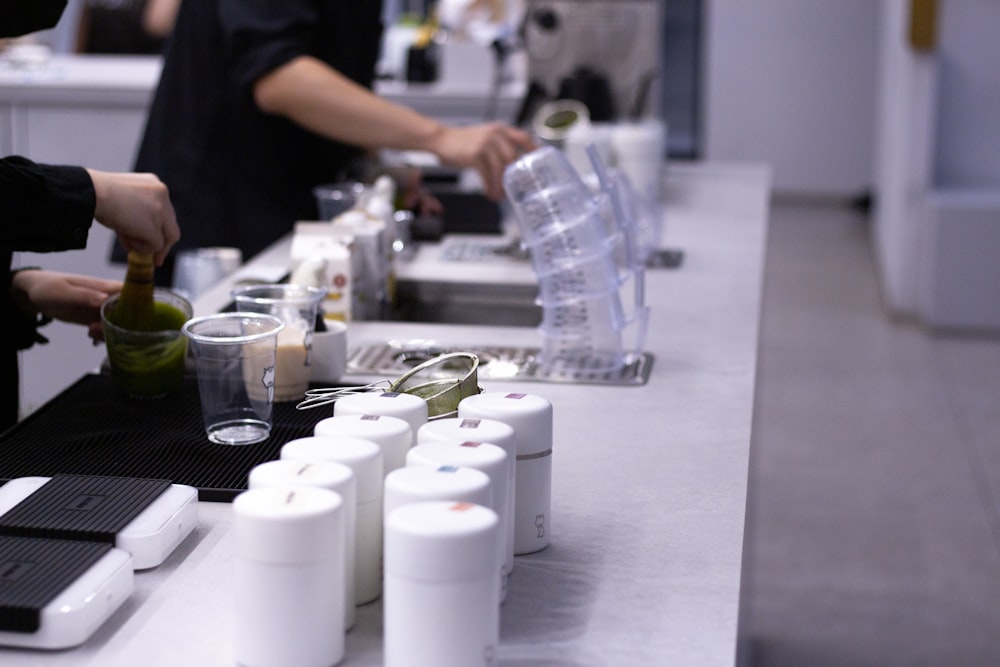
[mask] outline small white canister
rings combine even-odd
[[[499,518],[491,509],[477,504],[445,501],[429,501],[403,505],[386,516],[384,623],[384,666],[389,667],[440,667],[446,665],[496,665],[500,623],[499,590],[495,579],[501,561],[496,547],[499,537]]]
[[[500,447],[507,453],[509,478],[508,482],[509,496],[514,499],[514,510],[506,516],[507,528],[515,542],[514,551],[516,555],[516,507],[517,475],[518,469],[516,465],[518,446],[515,432],[512,426],[494,419],[470,418],[453,417],[431,421],[421,428],[418,434],[418,445],[430,442],[485,442]],[[509,578],[514,565],[512,560],[505,564]]]
[[[550,539],[553,430],[553,407],[547,399],[536,395],[520,393],[487,392],[462,399],[458,408],[459,419],[487,419],[500,421],[512,427],[516,438],[516,471],[514,525],[514,552],[518,555],[536,552],[548,546]]]
[[[351,468],[339,462],[318,460],[313,461],[285,459],[264,462],[251,469],[248,478],[248,489],[290,486],[311,486],[328,489],[339,494],[344,503],[345,529],[345,581],[338,583],[338,589],[343,591],[345,598],[345,630],[351,630],[356,620],[354,581],[355,577],[355,549],[357,516],[357,496],[355,474]]]
[[[383,476],[382,450],[378,445],[365,439],[346,436],[338,437],[322,437],[312,436],[289,441],[281,448],[280,455],[281,460],[314,461],[334,461],[348,466],[355,474],[357,499],[356,506],[356,526],[354,548],[354,605],[366,604],[378,598],[381,593],[381,564],[383,543],[382,504]]]
[[[290,486],[248,490],[235,497],[233,504],[233,532],[235,547],[234,584],[235,588],[234,647],[236,662],[245,667],[310,667],[339,664],[344,655],[344,593],[336,585],[344,579],[344,532],[343,501],[336,492],[316,487]]]
[[[461,501],[475,503],[488,507],[492,504],[493,496],[490,477],[483,472],[477,469],[447,465],[433,467],[417,466],[408,466],[395,470],[386,476],[384,490],[384,513],[386,517],[395,509],[408,503],[435,500]]]
[[[390,472],[405,465],[406,451],[413,445],[413,437],[409,423],[399,417],[383,416],[376,414],[346,414],[322,419],[314,427],[314,436],[351,436],[365,439],[376,443],[383,451],[383,477]]]
[[[351,394],[338,398],[334,404],[333,411],[333,416],[354,415],[377,415],[402,419],[410,425],[412,437],[411,444],[415,444],[416,435],[420,427],[428,421],[428,406],[425,400],[413,394],[389,391],[376,391]]]
[[[471,441],[422,442],[407,453],[407,467],[418,466],[432,467],[447,466],[457,466],[477,469],[490,476],[493,502],[490,506],[498,515],[500,521],[502,565],[501,570],[501,603],[506,597],[507,576],[513,567],[514,559],[513,532],[513,504],[511,477],[513,470],[513,462],[504,449],[496,445]]]

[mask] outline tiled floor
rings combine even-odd
[[[851,209],[775,203],[769,239],[752,469],[743,624],[747,663],[756,667],[787,666],[891,665],[920,666],[1000,665],[1000,337],[947,337],[932,335],[916,324],[890,320],[881,304],[865,217]]]

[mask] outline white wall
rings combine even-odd
[[[936,47],[926,53],[913,50],[906,38],[910,7],[908,0],[881,0],[879,100],[876,130],[876,192],[873,233],[873,243],[885,304],[894,314],[915,318],[937,329],[1000,330],[1000,98],[1000,44],[995,35],[1000,22],[1000,5],[992,0],[967,0],[939,4]]]
[[[937,104],[937,60],[934,54],[914,51],[907,40],[910,0],[881,0],[878,64],[878,84],[874,167],[875,199],[872,239],[885,304],[894,314],[909,316],[918,314],[920,295],[919,286],[925,252],[927,217],[924,200],[932,179],[933,138]]]
[[[869,190],[872,181],[875,81],[879,3],[868,0],[705,0],[703,35],[705,40],[704,99],[704,157],[709,160],[747,160],[768,162],[772,167],[776,192],[852,198]]]
[[[934,163],[934,185],[940,188],[1000,189],[1000,3],[996,0],[962,0],[940,3],[938,60],[940,72],[939,108]]]

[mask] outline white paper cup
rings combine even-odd
[[[337,383],[345,372],[347,360],[347,324],[337,320],[323,320],[327,330],[314,333],[312,343],[312,356],[310,368],[310,378],[312,382],[325,383]]]

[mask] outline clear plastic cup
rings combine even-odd
[[[595,210],[594,196],[588,191],[582,194],[569,185],[557,185],[531,194],[519,201],[512,203],[524,240],[530,242],[558,233],[561,229]]]
[[[556,269],[560,264],[573,263],[581,259],[604,253],[618,243],[619,236],[618,232],[609,232],[601,216],[595,210],[567,224],[560,224],[556,233],[535,239],[527,240],[522,239],[522,244],[529,252],[534,268],[539,275],[544,274]]]
[[[599,335],[605,332],[620,332],[627,322],[621,303],[620,295],[617,289],[604,292],[590,294],[553,303],[542,304],[542,320],[540,327],[543,333],[551,335],[563,335],[584,336]]]
[[[313,191],[317,204],[319,220],[331,220],[339,215],[355,206],[365,191],[365,184],[358,182],[343,182],[316,186]]]
[[[133,398],[157,398],[179,391],[183,381],[187,351],[187,340],[181,331],[183,325],[193,314],[192,304],[182,296],[171,291],[157,288],[153,290],[155,331],[134,331],[115,325],[115,310],[120,295],[111,296],[101,307],[101,317],[113,385]]]
[[[621,331],[606,331],[598,335],[585,335],[550,333],[543,331],[541,348],[539,352],[539,363],[554,367],[562,365],[574,370],[607,371],[619,369],[624,366],[626,358],[624,351]]]
[[[562,151],[550,145],[544,145],[524,155],[507,166],[504,172],[504,186],[507,197],[515,204],[538,192],[560,186],[565,186],[586,198],[590,193],[579,174]]]
[[[207,247],[179,251],[176,258],[173,279],[173,289],[191,299],[195,299],[225,277],[238,269],[242,263],[242,253],[238,248],[222,247]]]
[[[289,284],[266,284],[241,287],[231,292],[238,312],[268,313],[277,317],[286,324],[277,340],[277,363],[274,390],[274,400],[279,402],[301,400],[309,386],[312,344],[316,321],[321,303],[326,294],[326,288]]]
[[[228,312],[190,320],[183,326],[183,333],[190,341],[195,364],[204,423],[208,439],[214,443],[228,445],[246,445],[267,440],[271,430],[277,343],[279,332],[285,327],[281,320],[269,314]]]
[[[543,271],[536,264],[536,272],[539,284],[539,303],[544,306],[553,306],[561,302],[577,300],[592,295],[603,294],[616,289],[622,282],[622,278],[615,263],[611,248],[606,248],[600,252],[568,261],[553,263]],[[532,261],[536,261],[533,252]]]

